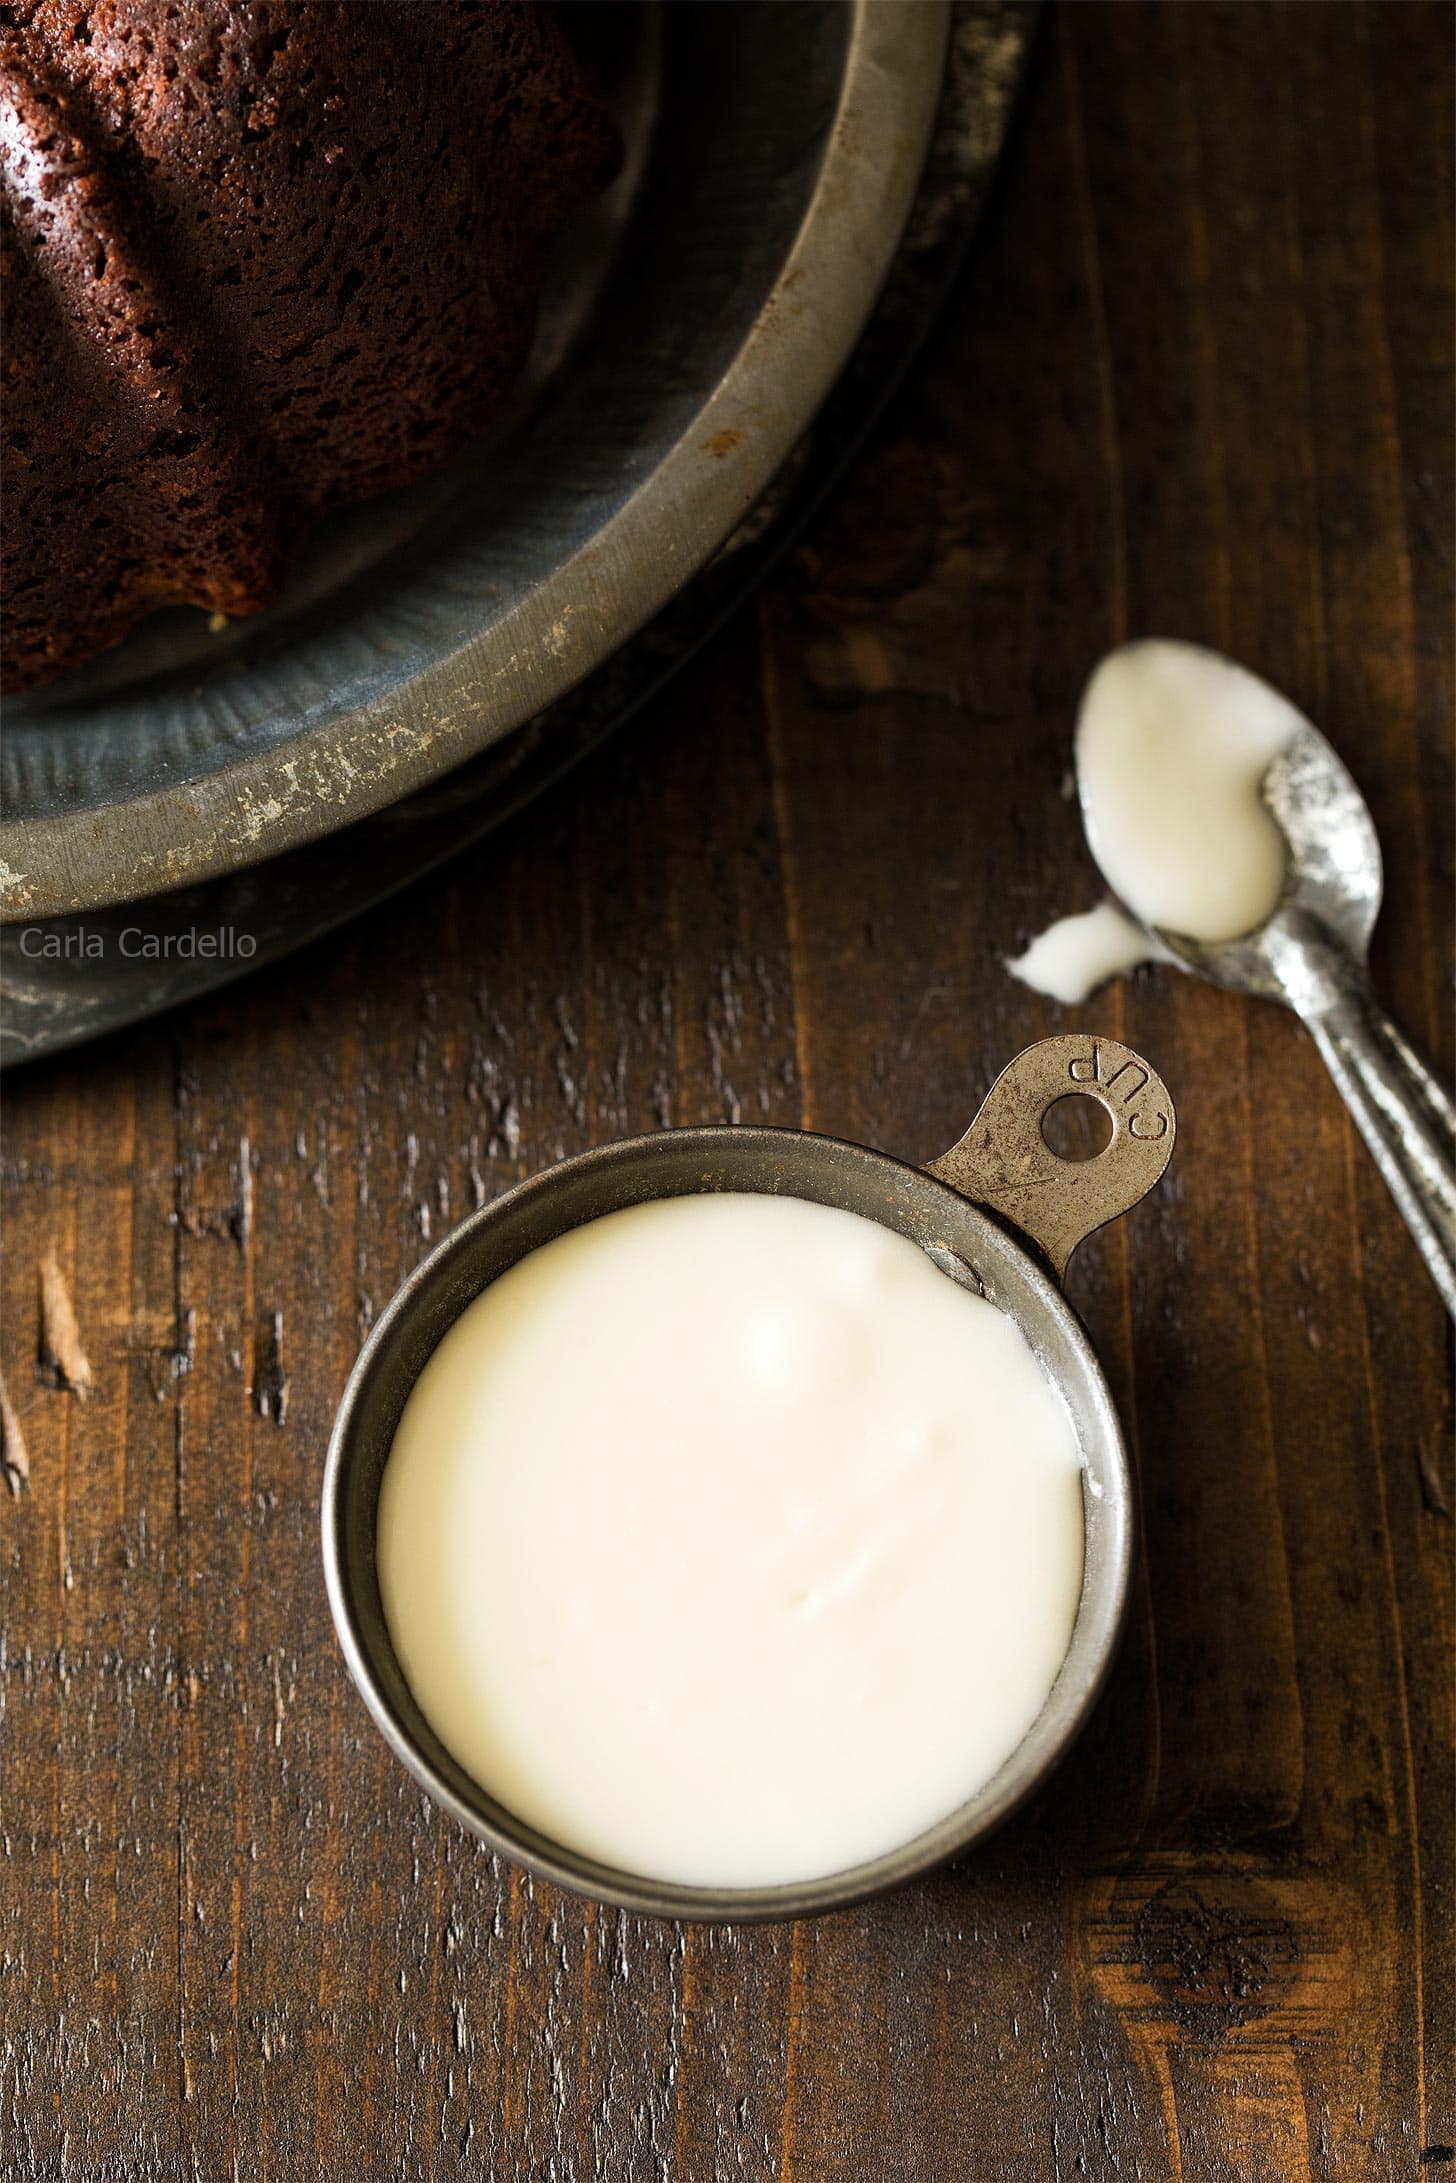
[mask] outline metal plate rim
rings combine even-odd
[[[848,0],[852,20],[835,121],[802,225],[731,364],[655,470],[591,537],[476,641],[370,704],[299,735],[286,747],[248,753],[194,779],[90,809],[0,823],[0,919],[35,919],[120,904],[211,878],[304,845],[426,786],[565,695],[661,609],[728,536],[760,495],[834,384],[889,270],[914,197],[934,121],[949,30],[950,0]],[[116,868],[116,831],[143,845],[124,873]]]

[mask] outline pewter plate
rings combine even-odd
[[[500,826],[573,767],[659,688],[754,588],[845,468],[932,322],[976,228],[1025,74],[1037,13],[1034,0],[952,0],[951,33],[940,99],[920,182],[889,276],[836,386],[746,517],[705,565],[656,616],[563,698],[437,781],[354,823],[279,856],[136,902],[41,920],[0,922],[0,1069],[32,1062],[188,1002],[306,944],[401,889]],[[184,935],[226,937],[224,952],[178,951]]]
[[[657,613],[731,535],[802,434],[856,341],[895,253],[930,139],[947,44],[948,0],[678,0],[614,8],[610,84],[629,150],[615,193],[561,240],[529,380],[493,443],[417,490],[353,511],[312,544],[285,597],[265,616],[214,633],[199,614],[157,616],[115,653],[8,710],[0,790],[0,879],[5,917],[36,919],[140,899],[293,851],[392,803],[484,751],[561,698]]]

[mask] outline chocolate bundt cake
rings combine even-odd
[[[483,428],[505,399],[532,336],[537,246],[557,217],[609,181],[619,153],[613,121],[549,8],[513,0],[14,0],[0,7],[0,166],[3,170],[3,640],[0,675],[8,689],[36,682],[119,638],[148,610],[173,603],[243,614],[269,600],[300,534],[323,509],[413,481]]]

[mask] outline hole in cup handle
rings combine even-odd
[[[1171,1156],[1176,1136],[1176,1112],[1165,1085],[1148,1061],[1114,1039],[1081,1035],[1048,1039],[1024,1050],[1000,1073],[963,1138],[942,1157],[927,1164],[927,1171],[968,1199],[1002,1215],[1039,1249],[1060,1282],[1073,1251],[1086,1236],[1133,1208],[1161,1178]],[[1095,1098],[1107,1111],[1113,1128],[1102,1152],[1081,1162],[1061,1159],[1045,1141],[1041,1124],[1049,1108],[1071,1093]]]

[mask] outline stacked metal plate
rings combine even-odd
[[[0,955],[5,1059],[25,1059],[150,1014],[308,939],[459,848],[552,779],[656,685],[747,588],[852,447],[927,322],[964,245],[1004,134],[1031,30],[1031,11],[1011,0],[671,0],[662,7],[621,0],[605,64],[629,154],[616,190],[561,240],[530,370],[507,421],[488,443],[421,488],[346,513],[314,542],[286,594],[267,615],[219,629],[189,612],[157,616],[114,653],[7,710],[0,788]]]

